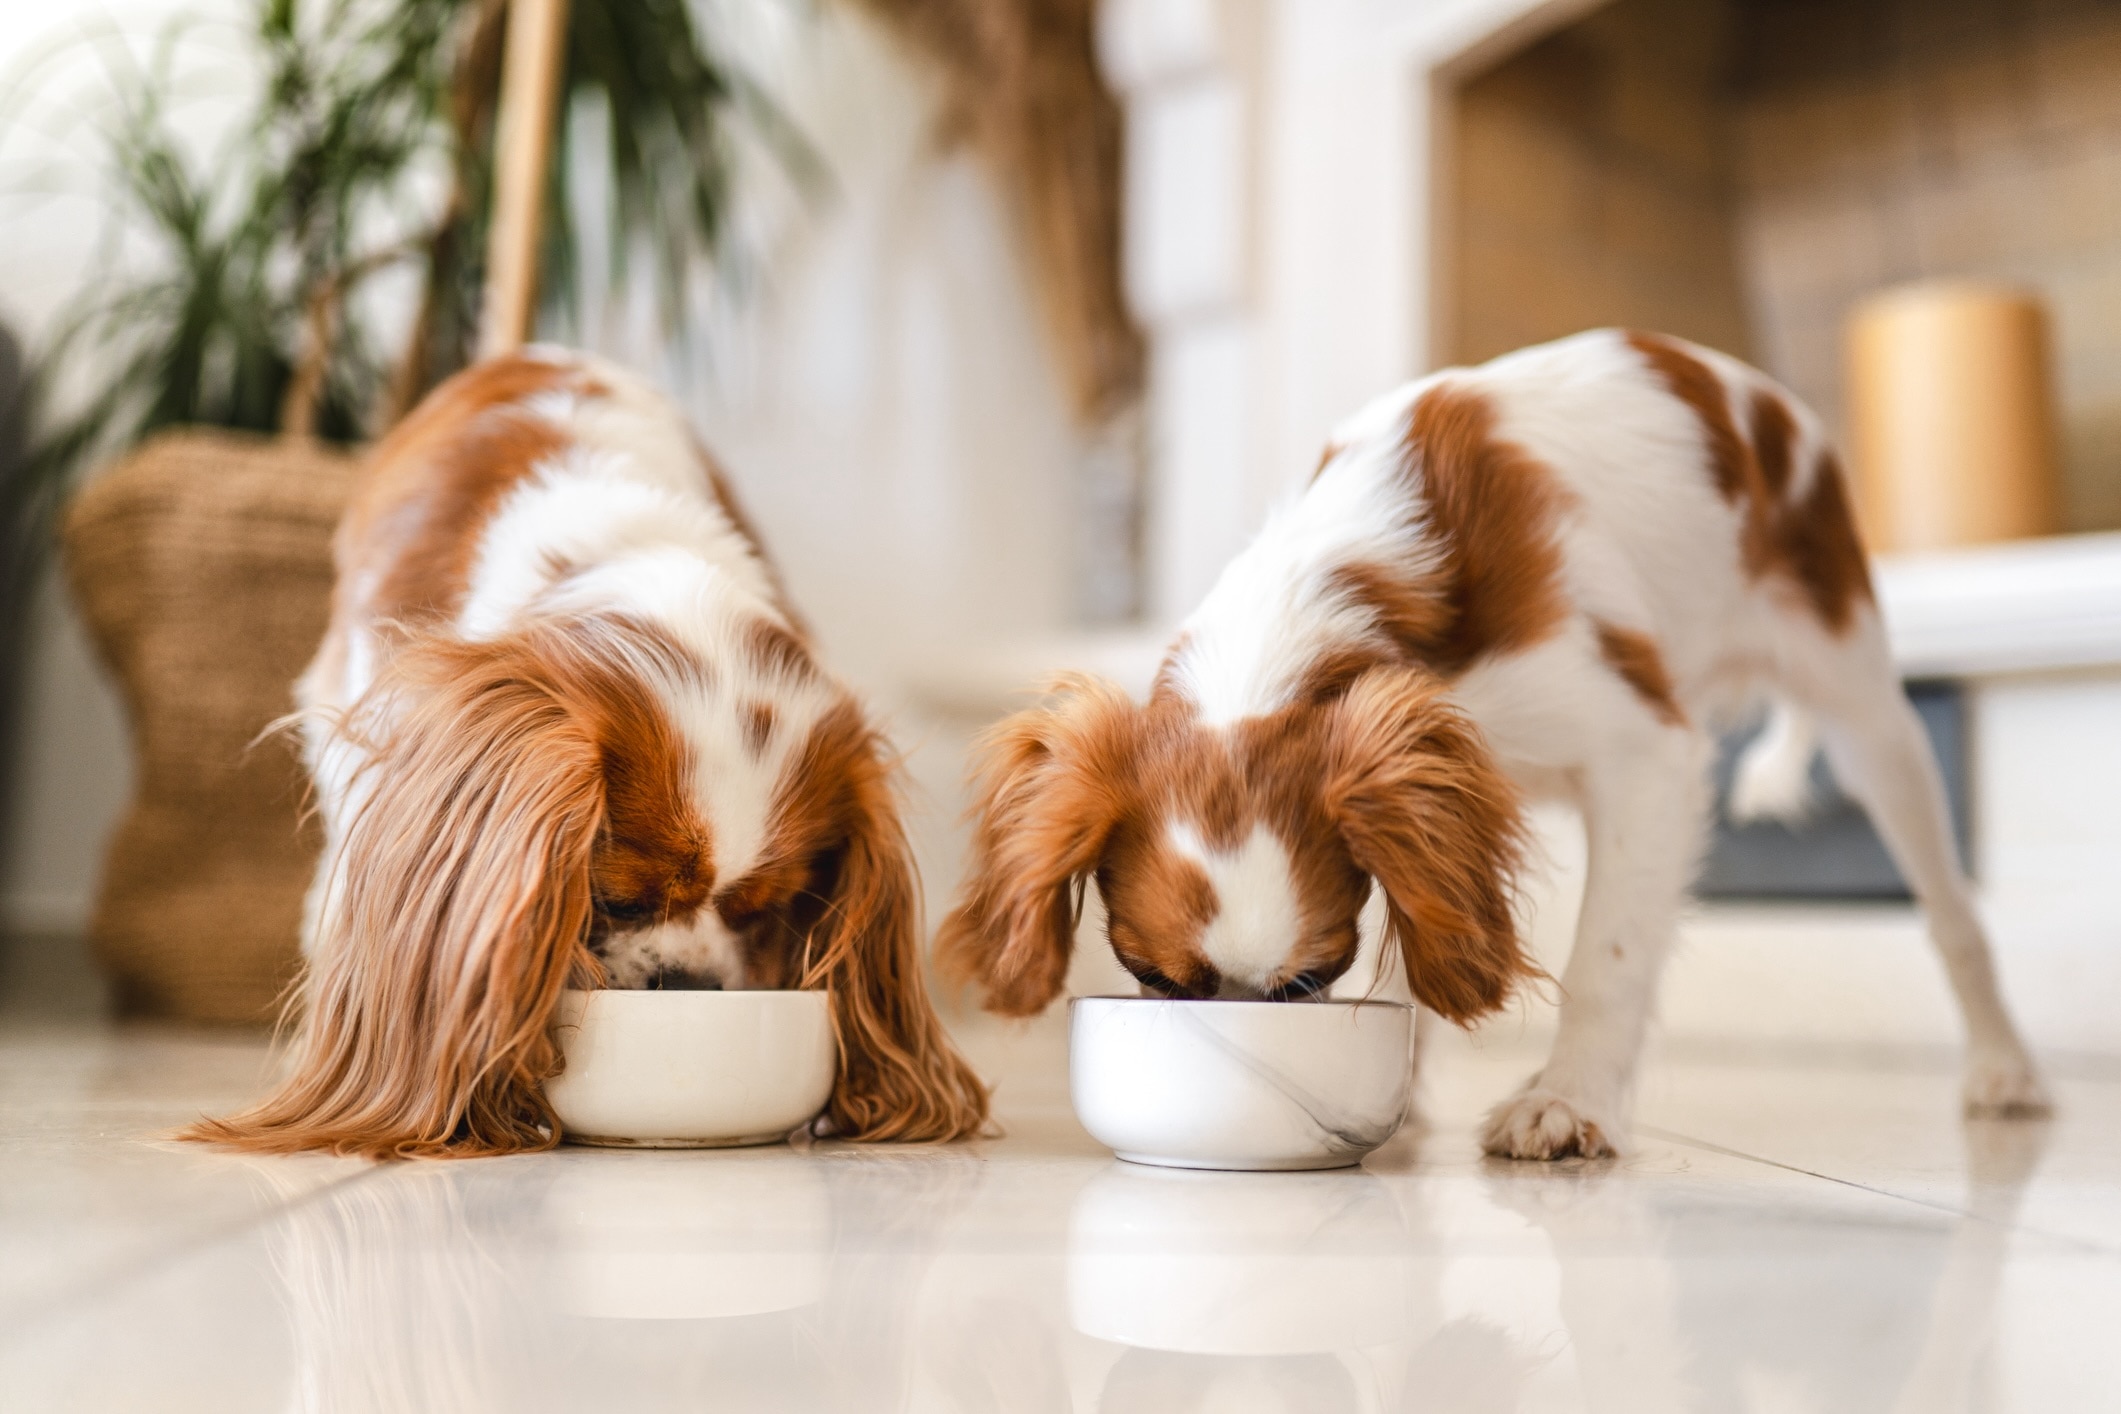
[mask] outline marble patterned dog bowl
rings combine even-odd
[[[555,1030],[565,1061],[565,1070],[546,1087],[567,1141],[586,1144],[659,1148],[727,1147],[776,1142],[821,1112],[830,1097],[837,1064],[828,993],[820,991],[569,990],[563,994]]]
[[[1251,1170],[1302,1170],[1350,1166],[1387,1141],[1402,1123],[1411,1087],[1412,1008],[1381,1001],[1315,1002],[1178,1001],[1154,998],[1086,997],[1072,1002],[1069,1074],[1074,1107],[1085,1129],[1127,1161],[1176,1167]]]

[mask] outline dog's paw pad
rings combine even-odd
[[[1553,1091],[1533,1087],[1505,1101],[1489,1112],[1483,1134],[1483,1148],[1491,1155],[1518,1159],[1549,1160],[1577,1157],[1590,1159],[1613,1157],[1618,1151],[1611,1127],[1588,1117],[1574,1102]]]
[[[2028,1059],[2014,1055],[1991,1058],[1977,1058],[1970,1062],[1963,1091],[1964,1110],[1970,1118],[2035,1118],[2049,1116],[2053,1110],[2052,1102],[2036,1070]]]

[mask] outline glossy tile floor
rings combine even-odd
[[[1129,1167],[1096,1148],[1068,1114],[1058,1028],[973,1033],[971,1048],[998,1084],[1004,1138],[946,1149],[783,1148],[709,1153],[561,1152],[518,1160],[375,1168],[352,1162],[242,1160],[159,1143],[157,1130],[250,1093],[267,1064],[256,1041],[100,1024],[79,1002],[31,986],[0,1002],[0,1409],[15,1410],[243,1410],[1341,1411],[2053,1411],[2121,1408],[2121,1074],[2059,1067],[2060,1118],[2046,1125],[1961,1125],[1945,1058],[1660,1053],[1647,1076],[1637,1151],[1619,1163],[1541,1167],[1481,1160],[1470,1122],[1534,1060],[1523,1041],[1449,1046],[1427,1081],[1435,1120],[1352,1171],[1311,1175],[1188,1174]]]

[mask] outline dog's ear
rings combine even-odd
[[[903,1141],[950,1140],[977,1135],[987,1115],[986,1089],[949,1040],[931,1004],[919,957],[920,901],[912,857],[893,791],[890,750],[851,701],[830,712],[814,731],[796,779],[817,783],[803,792],[821,814],[804,832],[833,837],[821,863],[826,908],[805,950],[810,962],[799,985],[831,989],[839,1072],[827,1114],[836,1138]]]
[[[1357,866],[1374,878],[1386,898],[1389,934],[1402,950],[1411,991],[1423,1004],[1454,1021],[1467,1022],[1501,1007],[1520,981],[1540,974],[1524,954],[1514,911],[1514,883],[1523,853],[1521,809],[1516,792],[1494,763],[1476,727],[1447,703],[1438,680],[1414,669],[1383,668],[1364,673],[1330,709],[1324,802]]]
[[[977,984],[989,1009],[1012,1017],[1035,1015],[1063,991],[1076,924],[1078,884],[1095,869],[1130,788],[1137,708],[1119,687],[1084,675],[1057,681],[1047,704],[1007,718],[982,739],[975,787],[973,860],[955,906],[944,920],[937,941],[938,958],[947,975]]]
[[[267,1153],[319,1150],[381,1158],[473,1156],[549,1148],[560,1135],[542,1088],[560,1066],[549,1028],[561,992],[574,974],[590,979],[599,970],[583,944],[591,910],[590,857],[605,810],[600,749],[553,673],[554,661],[523,640],[471,644],[431,640],[402,649],[340,731],[365,761],[348,795],[354,803],[318,882],[317,925],[302,996],[304,1010],[290,1074],[271,1095],[241,1114],[194,1124],[184,1136]]]

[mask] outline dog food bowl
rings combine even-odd
[[[1126,1161],[1182,1168],[1254,1170],[1300,1170],[1353,1166],[1397,1132],[1408,1106],[1412,1069],[1412,1007],[1380,1001],[1265,1002],[1088,997],[1072,1002],[1069,1079],[1075,1111],[1088,1132]]]
[[[567,1140],[582,1144],[655,1148],[729,1147],[777,1142],[824,1110],[837,1070],[829,994],[822,991],[728,991],[568,990],[562,997],[555,1029],[566,1067],[546,1088]]]

